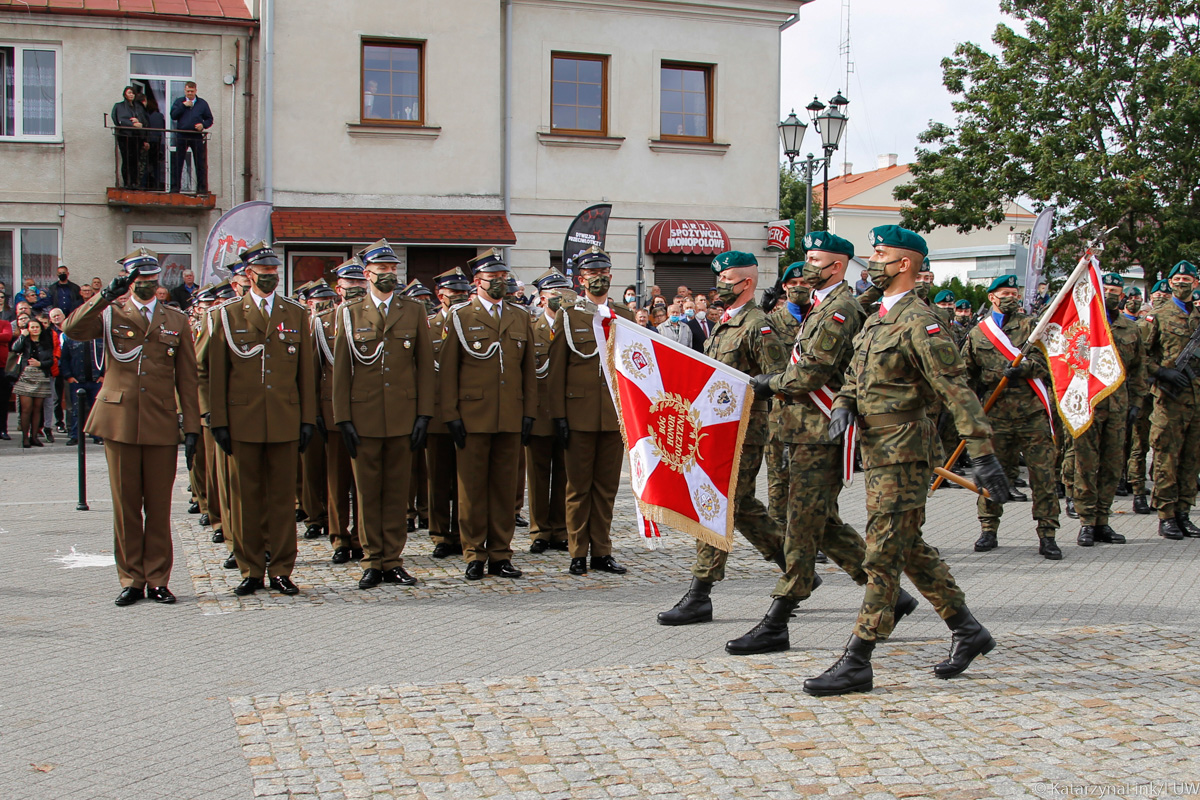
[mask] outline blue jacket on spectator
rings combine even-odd
[[[104,375],[104,344],[101,338],[85,341],[78,341],[63,336],[59,366],[59,376],[65,380],[71,377],[80,382],[84,382],[90,369],[93,383]],[[98,360],[100,367],[95,366]]]
[[[56,281],[48,286],[52,306],[60,308],[67,316],[83,302],[79,286],[72,282],[63,283]]]
[[[185,98],[181,97],[176,99],[172,105],[170,115],[173,121],[173,129],[183,131],[194,131],[195,124],[200,123],[206,130],[213,125],[214,120],[208,104],[204,99],[197,96],[193,105],[189,108],[184,105]]]

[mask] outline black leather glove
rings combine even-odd
[[[563,418],[556,418],[552,420],[555,435],[565,450],[568,446],[569,436],[569,428],[567,419]]]
[[[110,301],[114,301],[125,294],[139,273],[136,268],[127,275],[118,275],[101,291],[101,295],[106,299]]]
[[[300,426],[300,432],[298,446],[298,452],[303,454],[310,443],[315,431],[315,426],[310,423],[302,423]]]
[[[346,421],[337,424],[341,431],[344,445],[349,455],[352,459],[357,457],[357,450],[360,439],[352,422]]]
[[[228,426],[221,426],[211,428],[211,433],[215,443],[228,455],[232,456],[232,442]]]
[[[410,439],[411,449],[415,451],[425,447],[427,439],[428,428],[432,418],[427,415],[418,415],[415,420]]]
[[[1030,375],[1027,362],[1023,360],[1021,364],[1016,366],[1010,366],[1004,370],[1004,374],[1011,382],[1019,379],[1027,379]]]
[[[838,442],[854,420],[854,414],[850,409],[843,407],[833,409],[828,428],[828,437],[833,442]]]
[[[1140,416],[1140,407],[1135,405],[1131,405],[1128,410],[1127,415],[1127,425],[1132,426],[1136,424]]]
[[[1173,397],[1174,393],[1189,388],[1190,384],[1190,380],[1186,374],[1180,370],[1169,367],[1162,367],[1156,371],[1155,376],[1161,388],[1169,385]]]
[[[184,447],[186,467],[188,471],[192,471],[197,447],[198,434],[188,432],[185,436]]]
[[[522,421],[520,439],[522,446],[527,445],[531,436],[532,429],[535,422],[535,418],[525,416],[527,417],[522,417]]]
[[[449,421],[446,423],[448,431],[454,443],[459,450],[464,449],[466,445],[466,429],[461,419]]]
[[[328,440],[328,431],[323,416],[319,414],[316,417],[316,428],[322,437],[323,440]]]
[[[750,384],[756,399],[761,400],[768,399],[775,393],[770,387],[770,380],[775,376],[767,374],[763,374],[755,376],[750,379]]]
[[[1002,504],[1010,500],[1010,488],[1004,470],[997,457],[993,453],[972,460],[975,476],[976,485],[988,491],[992,502]]]

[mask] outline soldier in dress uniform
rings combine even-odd
[[[758,260],[750,253],[731,251],[715,256],[711,267],[718,279],[716,293],[726,308],[705,344],[705,355],[752,376],[782,372],[788,363],[787,351],[767,317],[753,300],[758,278]],[[754,495],[763,457],[763,450],[770,434],[766,401],[757,400],[752,407],[740,459],[737,493],[734,499],[734,525],[766,560],[775,562],[783,570],[787,570],[783,548],[784,529],[768,515],[765,507]],[[712,621],[711,587],[723,578],[728,554],[702,542],[697,542],[697,558],[692,570],[693,580],[688,590],[675,607],[658,615],[659,624],[682,625]]]
[[[1031,348],[1019,366],[1011,367],[1012,355],[1000,349],[985,332],[985,325],[972,329],[961,352],[969,381],[980,399],[989,398],[1002,377],[1008,377],[1007,387],[987,414],[993,433],[993,445],[1010,484],[1014,484],[1018,473],[1020,456],[1024,454],[1033,501],[1032,515],[1036,522],[1040,555],[1049,560],[1062,560],[1062,553],[1055,539],[1059,523],[1059,507],[1055,490],[1055,446],[1050,417],[1033,384],[1035,380],[1049,381],[1049,368],[1041,348]],[[992,318],[1011,348],[1019,351],[1026,343],[1036,322],[1021,311],[1021,301],[1016,274],[995,277],[988,290]],[[976,502],[982,532],[974,547],[978,553],[997,548],[997,534],[1003,510],[1002,505],[981,497]]]
[[[316,424],[325,442],[328,532],[333,550],[331,562],[338,565],[362,559],[364,554],[359,537],[359,518],[352,462],[338,430],[330,431],[334,423],[333,392],[334,345],[338,310],[341,304],[360,302],[367,292],[367,284],[361,263],[356,256],[335,267],[337,302],[332,308],[319,314],[313,323],[313,338],[316,361],[317,391],[320,406]]]
[[[434,410],[433,387],[435,371],[424,306],[397,293],[399,260],[389,242],[381,239],[358,254],[368,280],[368,294],[364,300],[343,305],[338,311],[334,349],[333,414],[352,462],[361,518],[360,535],[364,552],[359,589],[370,589],[384,582],[412,586],[417,580],[404,569],[403,551],[408,538],[404,518],[398,511],[408,500],[414,454],[423,448]]]
[[[322,434],[314,438],[301,456],[303,483],[301,505],[306,513],[304,539],[317,539],[329,535],[329,500],[327,462],[327,431],[318,426],[317,431]],[[332,309],[339,295],[322,279],[317,281],[304,292],[304,302],[308,305],[310,316],[310,328],[313,332],[313,344],[316,349],[316,324],[321,315]],[[320,397],[320,368],[313,368],[314,392]]]
[[[556,321],[550,352],[548,403],[556,435],[564,449],[563,458],[566,475],[565,511],[572,575],[584,575],[591,569],[622,575],[628,571],[612,557],[611,528],[614,504],[625,450],[615,407],[601,366],[602,348],[595,335],[593,325],[597,306],[608,306],[612,313],[632,321],[633,313],[608,301],[612,264],[608,254],[595,245],[577,256],[575,263],[584,293],[577,305],[563,307]]]
[[[975,657],[993,649],[995,640],[966,607],[965,596],[936,550],[923,541],[922,532],[932,459],[934,430],[925,408],[936,394],[951,413],[975,465],[977,481],[1001,503],[1007,498],[1008,487],[1003,468],[991,449],[991,431],[981,406],[966,384],[964,365],[940,317],[913,293],[919,261],[928,251],[922,236],[893,224],[872,229],[870,236],[874,251],[869,265],[872,282],[883,292],[879,313],[869,317],[855,341],[856,351],[834,404],[827,434],[830,442],[838,442],[857,417],[865,475],[867,512],[866,553],[862,565],[869,579],[853,633],[841,658],[821,676],[804,681],[804,692],[823,697],[873,689],[872,652],[877,642],[889,638],[898,615],[899,575],[903,571],[935,608],[953,634],[948,658],[934,667],[934,676],[947,679],[963,672]]]
[[[515,494],[520,447],[528,443],[537,411],[537,392],[531,318],[523,309],[506,302],[508,267],[494,248],[471,261],[477,294],[469,303],[451,310],[439,363],[440,409],[449,434],[460,451],[458,462],[458,496],[460,504],[460,533],[468,580],[479,580],[486,573],[508,578],[521,578],[522,572],[513,565],[511,543],[515,528],[512,501]]]
[[[533,324],[533,341],[538,392],[538,410],[526,452],[529,492],[531,545],[529,551],[534,554],[543,553],[549,548],[568,551],[568,538],[565,513],[566,472],[563,444],[556,435],[551,418],[549,394],[550,349],[554,339],[555,324],[561,305],[572,305],[576,298],[570,279],[552,267],[533,281],[540,294],[541,310]]]
[[[446,428],[441,406],[439,379],[435,389],[435,417],[431,424],[426,449],[429,483],[430,536],[434,544],[433,557],[440,558],[463,554],[459,533],[459,515],[456,447]],[[440,363],[441,354],[449,332],[450,313],[454,307],[466,304],[470,297],[471,283],[461,269],[457,267],[435,276],[436,292],[440,307],[429,319],[435,363]]]
[[[429,512],[428,508],[429,486],[426,451],[423,447],[414,451],[412,457],[412,477],[410,483],[410,490],[407,507],[407,532],[411,533],[429,528]],[[433,293],[418,280],[414,278],[405,286],[403,294],[407,298],[422,305],[427,318],[432,312]]]
[[[527,469],[526,448],[522,446],[519,450],[519,459],[516,489],[514,497],[514,523],[516,527],[529,527],[529,521],[522,514],[526,492],[526,473]],[[511,303],[513,307],[528,310],[522,284],[510,273],[507,280],[507,287],[506,302]]]
[[[768,440],[765,449],[767,467],[768,513],[782,528],[786,530],[788,514],[787,500],[789,489],[788,443],[780,437],[774,436]],[[779,282],[784,302],[779,303],[767,316],[783,343],[788,344],[794,341],[799,330],[802,312],[793,300],[805,291],[806,287],[802,274],[803,261],[791,263],[785,270]],[[772,430],[779,430],[784,423],[786,416],[782,403],[772,401],[768,396],[767,400],[770,405],[769,424]]]
[[[232,553],[232,535],[227,536],[225,532],[231,525],[231,516],[229,508],[228,455],[217,446],[211,435],[208,390],[208,353],[213,329],[219,323],[214,311],[219,305],[235,297],[235,290],[228,279],[213,287],[213,303],[204,312],[195,344],[198,367],[198,395],[203,443],[208,469],[209,518],[213,532],[211,538],[213,543],[226,543],[229,552],[224,567],[228,569],[236,568],[236,560]]]
[[[211,523],[208,489],[209,481],[209,467],[203,442],[199,441],[192,467],[189,471],[189,481],[192,489],[193,505],[196,506],[200,515],[197,521],[202,527],[209,527]],[[199,338],[204,328],[208,310],[215,301],[212,285],[206,285],[193,293],[188,311],[189,325],[193,336],[194,348],[198,350]],[[211,498],[213,505],[217,505],[217,496]]]
[[[1124,381],[1094,406],[1092,422],[1073,442],[1074,456],[1073,495],[1081,526],[1077,539],[1078,546],[1089,547],[1097,543],[1125,543],[1125,537],[1112,529],[1108,523],[1116,487],[1124,462],[1124,442],[1128,430],[1138,420],[1144,389],[1144,351],[1138,327],[1119,311],[1123,298],[1123,280],[1117,273],[1103,275],[1104,298],[1112,339],[1124,369]]]
[[[1190,519],[1189,514],[1197,495],[1197,475],[1200,470],[1200,365],[1195,358],[1189,364],[1176,364],[1181,352],[1200,325],[1200,308],[1196,307],[1193,294],[1197,284],[1197,268],[1185,259],[1177,263],[1168,274],[1167,282],[1171,296],[1157,307],[1154,314],[1146,318],[1150,325],[1147,343],[1147,368],[1155,377],[1155,401],[1151,422],[1150,443],[1153,449],[1154,504],[1159,518],[1159,535],[1168,539],[1178,540],[1187,537],[1200,537],[1200,529]]]
[[[209,346],[209,405],[213,439],[229,456],[230,512],[235,519],[233,549],[243,580],[234,591],[241,597],[261,589],[268,574],[271,588],[288,595],[300,592],[290,577],[296,559],[297,543],[294,516],[294,474],[278,465],[296,464],[297,453],[305,450],[315,430],[316,403],[309,321],[306,308],[276,291],[280,260],[264,241],[240,254],[251,290],[240,298],[223,304],[214,312],[220,316]]]
[[[187,468],[192,467],[200,432],[195,351],[186,315],[155,300],[161,269],[156,255],[142,247],[118,261],[126,272],[70,315],[64,324],[64,334],[78,342],[104,337],[106,350],[106,376],[85,428],[87,434],[103,438],[114,510],[114,555],[122,589],[114,603],[123,607],[148,597],[162,604],[176,602],[168,586],[173,560],[170,514],[172,490],[177,468],[179,426],[176,415],[177,402],[182,415]],[[132,286],[132,296],[119,302]]]

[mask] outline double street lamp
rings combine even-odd
[[[811,232],[811,214],[812,182],[815,166],[822,164],[824,172],[824,193],[822,210],[824,226],[828,230],[828,192],[829,166],[833,152],[837,150],[848,121],[844,111],[849,102],[839,91],[825,106],[816,98],[806,107],[811,121],[820,135],[824,158],[816,159],[811,152],[801,165],[806,185],[805,233]],[[782,146],[789,163],[789,170],[795,171],[795,163],[808,124],[800,120],[793,110],[788,118],[778,124]]]

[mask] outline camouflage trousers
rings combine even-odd
[[[838,497],[842,488],[841,459],[843,451],[841,445],[814,445],[790,444],[788,514],[788,521],[783,545],[786,567],[771,596],[804,600],[811,594],[816,552],[819,548],[861,586],[867,581],[862,567],[866,544],[855,529],[841,520],[838,510]]]
[[[768,493],[767,514],[782,528],[786,526],[788,513],[789,475],[789,444],[780,440],[779,436],[772,436],[768,441],[765,448],[767,467],[767,477]],[[772,424],[772,430],[779,430],[776,426]]]
[[[994,432],[992,439],[993,447],[1011,485],[1018,475],[1020,456],[1024,454],[1029,473],[1029,480],[1033,503],[1032,514],[1037,523],[1037,533],[1039,537],[1053,538],[1059,526],[1059,505],[1055,490],[1055,471],[1053,467],[1056,461],[1055,442],[1050,435],[1048,420],[1043,419],[1040,427],[1026,428],[1018,432]],[[980,496],[977,502],[977,513],[983,531],[997,532],[1004,507]]]
[[[1152,402],[1142,406],[1142,413],[1131,430],[1128,439],[1128,460],[1126,466],[1126,474],[1132,486],[1134,495],[1147,495],[1146,473],[1147,457],[1149,446],[1153,398],[1149,398]]]
[[[1058,438],[1061,443],[1061,463],[1059,480],[1064,484],[1066,496],[1074,499],[1073,487],[1075,478],[1075,440],[1068,433]]]
[[[1126,437],[1126,410],[1118,408],[1114,414],[1103,401],[1095,410],[1092,424],[1080,437],[1073,439],[1074,471],[1071,492],[1081,525],[1108,525],[1111,507],[1123,466],[1122,456]]]
[[[1200,470],[1200,412],[1197,408],[1196,390],[1182,392],[1179,399],[1172,399],[1162,394],[1157,397],[1151,419],[1151,445],[1154,450],[1153,477],[1154,482],[1153,503],[1157,508],[1159,520],[1187,514],[1195,503],[1197,491],[1197,475]]]
[[[895,625],[894,610],[900,587],[899,577],[903,571],[944,620],[951,617],[965,605],[965,597],[936,549],[924,542],[921,530],[925,517],[925,504],[932,470],[925,461],[871,467],[865,472],[868,519],[866,534],[866,550],[862,565],[867,578],[865,594],[854,628],[854,635],[869,641],[886,640]]]
[[[763,459],[764,445],[746,442],[743,447],[739,469],[738,485],[734,505],[734,526],[762,555],[765,560],[772,560],[780,551],[783,544],[783,532],[780,526],[770,518],[764,505],[755,496],[758,475]],[[717,582],[724,579],[728,554],[710,545],[697,541],[697,558],[692,570],[693,577],[706,582]]]

